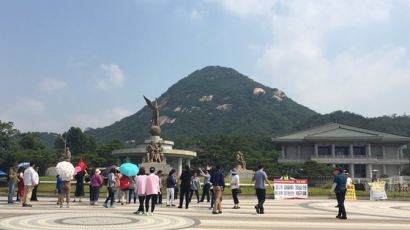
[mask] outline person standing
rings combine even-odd
[[[258,169],[252,179],[255,183],[255,185],[256,195],[258,200],[258,204],[256,205],[255,206],[256,212],[259,214],[264,214],[264,205],[263,207],[266,197],[265,181],[271,188],[271,185],[267,178],[267,175],[263,169],[263,165],[259,165],[258,168]]]
[[[124,175],[120,178],[120,201],[121,205],[124,205],[124,201],[125,203],[127,200],[128,188],[129,190],[130,182],[129,177],[128,177]]]
[[[200,175],[204,177],[204,184],[202,192],[202,196],[201,197],[200,202],[204,202],[205,196],[206,196],[207,201],[209,204],[210,200],[210,189],[211,185],[210,180],[211,175],[209,174],[208,170],[203,171],[200,169],[199,168],[200,174]]]
[[[231,170],[231,184],[230,182],[231,187],[232,195],[234,203],[234,205],[233,209],[239,209],[239,202],[238,197],[240,186],[239,188],[240,183],[240,179],[237,173],[236,169],[232,169],[234,170]]]
[[[198,192],[201,186],[200,183],[198,176],[197,178],[197,173],[194,173],[191,180],[191,189],[189,198],[190,202],[191,202],[193,194],[194,192],[196,195],[197,199],[197,203],[201,202],[200,201],[199,198],[199,194]]]
[[[173,204],[174,200],[174,193],[176,185],[176,171],[175,169],[171,169],[168,176],[166,181],[167,191],[167,206],[176,206]]]
[[[178,208],[182,208],[184,198],[185,196],[185,208],[188,209],[189,203],[189,196],[191,184],[191,179],[192,175],[190,171],[190,169],[188,165],[186,165],[180,177],[180,200]]]
[[[116,169],[115,180],[117,185],[119,186],[120,184],[120,182],[122,175],[119,171],[119,170],[118,166]],[[115,191],[115,198],[117,201],[117,203],[121,203],[121,190],[117,188]]]
[[[24,195],[25,188],[24,187],[24,173],[25,169],[22,167],[20,167],[17,172],[18,174],[18,178],[17,187],[18,189],[17,194],[16,201],[21,201],[23,199]]]
[[[14,194],[15,194],[17,182],[19,181],[17,172],[18,170],[18,166],[16,162],[11,168],[10,166],[8,177],[8,204],[13,204]]]
[[[79,202],[83,202],[81,200],[84,195],[84,179],[86,172],[85,170],[82,170],[75,175],[76,183],[75,196],[73,202],[76,202],[76,198],[79,198]]]
[[[30,166],[25,170],[23,175],[24,183],[24,194],[22,202],[22,206],[25,207],[32,207],[32,206],[29,202],[34,188],[38,183],[39,182],[39,178],[37,173],[34,169],[35,165],[33,162],[30,162]]]
[[[150,167],[150,173],[147,177],[146,184],[146,195],[145,206],[145,210],[148,215],[153,215],[153,214],[157,200],[160,186],[159,177],[155,174],[155,169],[154,167]],[[151,209],[149,212],[150,204],[149,206],[150,201],[151,199]]]
[[[57,175],[56,178],[56,191],[58,202],[57,200],[57,205],[61,205],[63,204],[62,195],[61,197],[62,187],[62,182],[63,184],[61,176]]]
[[[38,201],[37,194],[37,190],[39,183],[36,183],[38,184],[34,186],[31,198],[30,197],[30,201]],[[38,176],[39,169],[39,166],[37,166],[34,168]]]
[[[117,171],[114,167],[110,171],[110,172],[107,177],[107,184],[108,196],[105,201],[103,206],[106,208],[110,207],[111,208],[115,208],[115,203],[114,205],[115,199],[115,192],[118,185],[116,181],[116,177]],[[110,201],[110,206],[108,206],[108,201]]]
[[[145,172],[145,168],[143,167],[141,167],[137,176],[136,177],[136,188],[135,192],[138,197],[139,202],[139,206],[138,210],[133,214],[137,214],[140,215],[145,214],[144,209],[144,203],[146,196],[146,186],[147,176]]]
[[[60,175],[61,177],[62,182],[62,186],[60,195],[60,199],[61,203],[60,204],[60,208],[64,207],[63,206],[64,200],[64,197],[66,200],[67,208],[69,208],[70,197],[71,187],[71,181],[73,178],[71,174],[68,178],[68,175]]]
[[[132,199],[133,199],[135,205],[137,197],[135,192],[136,184],[136,178],[134,175],[133,177],[129,177],[130,181],[129,187],[128,190],[128,202],[126,203],[130,204]]]
[[[162,170],[158,170],[157,174],[156,174],[159,178],[159,188],[158,199],[158,203],[156,204],[162,204],[162,186],[163,188],[162,179],[163,174]]]
[[[347,219],[346,212],[344,204],[346,192],[346,184],[347,180],[346,176],[341,168],[335,168],[333,171],[334,179],[333,184],[331,190],[331,192],[335,192],[338,205],[338,214],[335,218],[343,219]]]
[[[100,188],[101,187],[103,183],[103,179],[101,175],[101,171],[98,169],[97,168],[91,178],[90,183],[91,190],[90,193],[91,198],[90,199],[90,203],[91,205],[95,205],[99,198]]]
[[[212,183],[215,196],[215,202],[213,206],[213,210],[212,213],[215,214],[221,214],[222,212],[222,203],[221,205],[222,199],[222,194],[224,190],[225,186],[224,176],[222,171],[219,165],[217,165],[215,170],[214,171],[211,175],[211,183]]]

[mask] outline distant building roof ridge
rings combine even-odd
[[[376,138],[378,137],[384,139],[409,139],[410,137],[373,130],[363,128],[345,124],[333,122],[330,122],[325,124],[307,129],[291,133],[287,135],[272,138],[272,140],[301,140],[315,138],[335,138],[339,137],[348,138],[354,138],[358,137],[365,138]],[[327,132],[330,135],[326,135]]]

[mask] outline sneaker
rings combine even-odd
[[[220,214],[218,212],[214,212],[213,210],[212,214]]]
[[[104,202],[103,207],[108,208],[108,206],[106,202],[105,204]]]
[[[147,216],[148,214],[144,212],[143,211],[142,215]]]

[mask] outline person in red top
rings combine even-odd
[[[23,176],[24,168],[20,167],[18,171],[18,181],[17,185],[18,189],[17,196],[17,200],[15,201],[19,201],[23,198],[25,190]]]
[[[124,201],[125,203],[127,199],[128,189],[129,191],[130,180],[128,176],[123,175],[120,179],[120,199],[121,205],[124,205]]]

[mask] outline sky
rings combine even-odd
[[[356,0],[232,0],[128,0],[116,1],[96,0],[82,1],[29,0],[25,1],[0,1],[0,121],[13,121],[20,131],[42,131],[63,133],[72,126],[87,128],[103,127],[134,113],[144,106],[142,94],[152,99],[158,97],[177,81],[198,69],[211,65],[231,67],[255,80],[268,86],[281,89],[292,99],[320,113],[329,113],[336,110],[350,111],[368,117],[396,114],[410,114],[410,13],[410,1]]]

